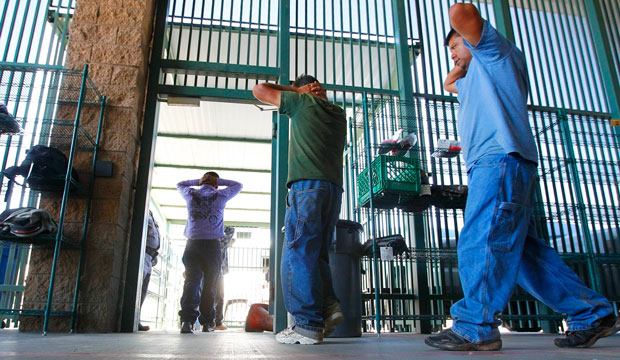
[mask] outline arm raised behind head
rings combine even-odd
[[[253,94],[255,98],[264,103],[270,104],[279,107],[281,102],[281,92],[284,91],[298,92],[298,88],[291,86],[286,86],[277,84],[269,83],[261,83],[254,86],[252,90]]]
[[[481,39],[484,22],[477,9],[473,4],[458,3],[451,6],[449,12],[451,26],[457,32],[471,45],[475,47]]]

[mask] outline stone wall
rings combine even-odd
[[[90,223],[86,240],[85,257],[78,301],[79,307],[78,332],[107,332],[119,330],[131,212],[134,191],[139,136],[143,113],[155,4],[155,0],[78,0],[70,33],[66,68],[80,70],[89,63],[89,73],[99,91],[107,98],[99,160],[113,161],[115,174],[110,178],[96,178]],[[44,309],[47,294],[53,251],[36,249],[32,252],[23,308]],[[74,250],[63,250],[60,256],[53,302],[53,310],[71,310],[79,253]],[[79,237],[86,204],[84,200],[73,199],[68,209],[64,234],[74,238]],[[87,129],[94,131],[98,118],[98,108],[84,108],[81,120]],[[42,317],[24,317],[21,323],[21,331],[41,331]],[[81,176],[87,177],[91,159],[87,154],[77,153],[75,166]],[[68,331],[70,321],[68,317],[51,318],[49,331]],[[60,199],[46,196],[40,205],[51,211],[54,217],[58,218]],[[61,105],[58,117],[71,119],[75,112],[75,107]]]

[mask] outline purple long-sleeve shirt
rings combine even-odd
[[[188,239],[219,239],[224,237],[223,213],[226,203],[240,192],[242,188],[242,184],[235,181],[223,179],[217,179],[216,184],[220,187],[224,186],[224,189],[216,189],[212,186],[207,184],[203,185],[198,188],[191,188],[194,186],[199,186],[200,179],[190,180],[182,181],[177,184],[177,189],[186,201],[188,212],[188,218],[185,229],[184,234]]]

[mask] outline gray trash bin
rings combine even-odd
[[[336,226],[335,235],[329,251],[329,262],[334,290],[336,295],[339,300],[344,318],[343,322],[334,330],[330,337],[361,337],[361,315],[362,311],[361,284],[360,276],[361,272],[360,265],[361,254],[360,233],[363,229],[360,223],[347,220],[339,220]]]

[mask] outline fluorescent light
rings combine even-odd
[[[183,106],[196,107],[200,107],[200,98],[198,97],[184,97],[168,96],[167,99],[167,104],[170,106]]]
[[[277,106],[266,104],[261,103],[259,104],[254,104],[259,110],[264,111],[277,111],[279,108]]]

